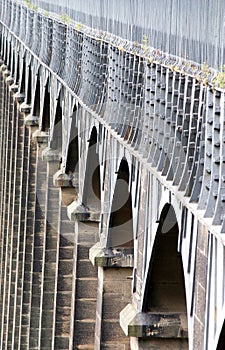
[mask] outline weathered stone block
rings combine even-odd
[[[60,246],[63,247],[73,247],[75,242],[75,236],[74,232],[70,232],[72,233],[64,233],[61,235],[60,236]]]
[[[42,312],[42,323],[43,321],[45,325],[47,324],[51,325],[53,321],[53,311],[49,310],[47,310],[43,309]]]
[[[162,339],[153,339],[149,340],[145,339],[139,339],[138,344],[138,349],[141,350],[150,350],[148,349],[155,350],[172,350],[176,349],[183,350],[188,350],[188,340],[186,339],[164,339],[160,338]]]
[[[52,292],[44,292],[43,295],[43,308],[47,307],[48,310],[53,310],[54,308],[54,293]]]
[[[89,248],[88,246],[84,246],[80,244],[78,244],[77,247],[77,254],[80,260],[81,259],[87,259],[89,256]]]
[[[57,296],[57,305],[61,307],[71,307],[72,298],[71,297],[71,292],[64,292],[58,291]]]
[[[31,299],[32,304],[32,308],[33,307],[39,308],[41,304],[41,295],[35,294],[33,292],[32,297],[32,301]]]
[[[62,260],[68,260],[73,259],[74,251],[73,247],[66,247],[68,248],[62,247],[64,248],[60,248],[59,251],[59,259]]]
[[[198,249],[197,250],[196,268],[196,282],[200,283],[202,286],[202,287],[206,289],[207,279],[207,278],[208,258]]]
[[[120,341],[116,342],[115,341],[113,342],[108,341],[102,344],[101,345],[101,350],[130,350],[129,337],[127,340],[123,340],[122,344]]]
[[[80,260],[79,258],[79,262],[77,266],[77,276],[79,276],[79,278],[94,277],[98,278],[97,277],[98,273],[97,268],[92,265],[89,260]]]
[[[74,338],[74,343],[77,344],[81,345],[86,344],[94,344],[94,338],[95,322],[81,321],[75,321],[74,327],[75,331]]]
[[[58,335],[69,336],[70,334],[70,322],[62,321],[64,322],[56,322],[56,334]]]
[[[57,261],[56,260],[56,256],[57,254],[56,250],[52,249],[52,250],[49,249],[45,251],[45,262],[50,262],[48,263],[53,262]]]
[[[37,347],[38,349],[38,341],[39,333],[39,329],[37,329],[31,328],[30,331],[30,348],[34,348]]]
[[[71,276],[64,276],[58,275],[57,290],[60,291],[70,292],[72,289],[73,281],[73,277]]]
[[[195,310],[194,312],[198,319],[203,325],[205,321],[205,317],[206,299],[206,291],[197,281],[196,286],[196,294],[195,298],[196,302],[195,303]]]
[[[92,279],[88,278],[90,279],[78,279],[77,282],[77,289],[76,296],[79,298],[89,298],[94,299],[96,298],[97,288],[97,279]]]
[[[36,260],[34,260],[33,265],[33,272],[41,272],[43,268],[42,261]]]
[[[114,341],[118,339],[122,342],[123,339],[125,339],[125,336],[120,326],[119,321],[119,320],[117,321],[104,321],[104,323],[102,325],[102,340],[103,342],[108,340],[113,341],[114,339]]]
[[[94,299],[76,299],[75,309],[76,317],[77,320],[91,319],[94,321],[95,321],[96,315],[96,300]]]
[[[55,339],[55,349],[58,350],[68,350],[69,348],[69,339],[68,337],[64,337],[56,336]]]
[[[71,307],[59,307],[57,304],[56,320],[56,322],[59,322],[65,320],[65,321],[69,321],[71,317]]]
[[[59,266],[58,268],[59,274],[64,275],[72,275],[73,271],[73,259],[72,261],[70,260],[60,260],[59,262]]]
[[[122,293],[104,293],[103,296],[103,316],[105,319],[108,318],[119,319],[119,315],[122,310],[127,304],[127,303],[131,301],[131,285],[129,281],[128,286],[128,290],[126,291],[123,290]]]
[[[52,345],[52,328],[42,328],[41,333],[41,348],[47,347],[45,348],[50,349],[51,349]]]
[[[193,343],[193,349],[203,349],[204,347],[204,326],[195,316],[194,318],[194,326]]]

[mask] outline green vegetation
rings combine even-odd
[[[64,13],[65,14],[61,14],[60,17],[60,18],[64,23],[69,25],[70,24],[70,20],[71,20],[69,16],[68,15]]]
[[[49,10],[47,6],[44,13],[44,14],[47,18],[49,15]]]
[[[206,78],[209,77],[210,73],[210,69],[208,64],[204,62],[205,63],[201,64],[201,70]]]
[[[215,86],[220,88],[223,89],[225,88],[225,66],[224,64],[221,68],[221,71],[217,73],[216,77],[214,79]]]
[[[142,47],[143,45],[145,55],[148,55],[149,53],[149,37],[147,35],[143,35],[142,42]]]
[[[81,30],[82,28],[82,24],[80,23],[78,23],[76,27],[77,30]]]
[[[35,4],[31,3],[31,1],[29,0],[25,0],[26,6],[30,9],[36,12],[38,11],[38,6]]]

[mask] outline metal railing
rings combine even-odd
[[[158,49],[158,50],[189,59],[199,63],[207,62],[213,68],[221,67],[224,62],[224,21],[225,5],[224,1],[218,0],[157,0],[81,0],[51,0],[47,1],[39,0],[31,0],[31,3],[36,5],[46,11],[53,12],[61,15],[66,14],[72,19],[78,22],[88,25],[89,27],[112,33],[130,41],[143,42],[143,38],[147,38],[149,45]],[[3,6],[7,2],[2,0]]]

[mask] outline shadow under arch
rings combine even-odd
[[[17,53],[15,54],[17,58],[15,64],[15,83],[18,84],[19,84],[20,76],[20,55]]]
[[[78,134],[78,130],[76,126],[76,107],[75,105],[73,112],[71,126],[70,132],[70,136],[68,150],[66,166],[66,170],[65,170],[67,174],[71,174],[78,173],[79,171],[79,151]]]
[[[131,194],[129,190],[129,169],[127,161],[124,157],[121,161],[118,172],[114,193],[111,211],[109,225],[107,247],[114,248],[116,247],[133,248],[133,230],[132,207],[132,203]]]
[[[97,130],[95,126],[92,129],[91,135],[89,141],[88,153],[87,158],[85,176],[84,184],[83,199],[83,204],[88,208],[100,211],[101,207],[101,198],[100,175],[100,170],[99,157],[97,151]]]
[[[9,43],[8,45],[8,40],[4,40],[3,49],[3,59],[5,64],[7,65],[8,61],[7,63],[8,53],[8,47]]]
[[[219,339],[216,350],[224,350],[225,348],[225,322],[224,320],[223,324]]]
[[[15,79],[15,75],[16,67],[15,68],[16,64],[16,53],[14,48],[12,46],[12,51],[11,66],[11,74],[13,79]]]
[[[29,64],[28,73],[28,78],[27,93],[26,102],[29,106],[31,104],[32,96],[32,74],[31,63]]]
[[[34,98],[33,115],[37,117],[40,117],[40,69],[37,74],[37,78],[35,92]]]
[[[63,95],[63,91],[61,90],[58,97],[57,102],[56,110],[55,113],[54,124],[52,140],[51,139],[50,147],[53,149],[62,150],[62,105]]]
[[[24,55],[22,69],[22,73],[20,87],[20,93],[25,94],[26,80],[26,59]]]
[[[167,203],[164,207],[161,214],[158,228],[155,239],[148,271],[143,303],[143,312],[158,312],[183,313],[187,316],[186,300],[185,285],[182,260],[181,255],[177,250],[179,229],[175,212],[172,206]]]
[[[10,42],[9,45],[9,52],[8,56],[9,54],[8,63],[9,61],[8,65],[8,68],[11,74],[12,77],[13,75],[13,59],[14,53],[12,42]]]
[[[49,83],[49,79],[48,77],[46,84],[44,88],[45,89],[44,102],[43,109],[42,120],[41,131],[43,131],[48,132],[50,127],[50,94],[49,90],[50,88]]]

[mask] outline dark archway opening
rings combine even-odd
[[[1,58],[3,55],[3,48],[4,38],[2,35],[0,38],[0,48]]]
[[[72,119],[70,135],[70,139],[69,143],[67,159],[66,168],[66,173],[69,174],[78,173],[79,169],[78,167],[79,163],[79,153],[78,134],[78,130],[76,126],[76,119],[74,115],[72,118]]]
[[[49,85],[49,81],[48,79],[45,88],[44,104],[43,109],[42,123],[42,127],[41,130],[47,132],[49,131],[50,125],[50,98]]]
[[[56,149],[61,150],[62,148],[62,113],[61,100],[60,95],[57,102],[57,105],[55,115],[55,120],[54,124],[53,137],[50,145],[52,149]]]
[[[217,350],[224,350],[225,348],[225,321],[224,321],[222,329],[220,335],[217,347]]]
[[[4,62],[7,66],[7,58],[8,54],[7,56],[8,50],[8,41],[7,40],[3,41],[5,42],[4,53]]]
[[[26,101],[29,106],[31,104],[32,94],[32,76],[31,65],[29,65],[28,78],[27,94],[27,101]]]
[[[24,56],[23,62],[23,66],[22,75],[20,89],[20,93],[25,94],[25,90],[26,78],[26,61]]]
[[[16,72],[15,81],[17,85],[19,83],[20,73],[20,58],[18,54],[17,59],[17,63]]]
[[[118,172],[115,188],[112,206],[109,225],[109,230],[107,246],[113,248],[111,247],[116,247],[133,248],[133,231],[132,208],[132,202],[131,195],[129,189],[129,168],[126,159],[122,159]]]
[[[33,115],[39,117],[40,115],[40,78],[38,73],[37,79],[35,92],[34,103],[33,111]]]
[[[13,44],[9,43],[9,59],[7,60],[9,60],[8,64],[8,68],[12,75],[12,65],[13,61],[12,63],[13,56],[13,52],[12,45]]]
[[[144,298],[143,305],[143,312],[169,312],[173,313],[180,312],[186,314],[186,303],[185,286],[182,262],[181,254],[177,250],[179,229],[175,213],[173,208],[170,204],[166,204],[161,214],[159,225],[156,235],[149,267]]]
[[[16,50],[12,49],[12,66],[11,70],[12,78],[15,78],[15,64],[16,60],[15,57],[15,51]]]
[[[89,208],[100,211],[101,206],[101,202],[100,197],[101,199],[100,176],[100,170],[99,159],[97,151],[97,131],[96,127],[93,127],[89,141],[88,153],[87,158],[85,177],[84,185],[83,198],[83,204]]]

